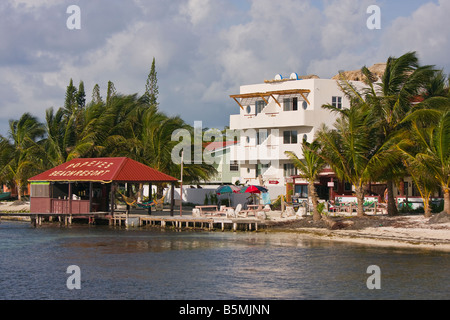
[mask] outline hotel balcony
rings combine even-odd
[[[264,112],[257,114],[245,115],[239,114],[230,116],[230,128],[237,130],[271,128],[296,127],[301,126],[312,126],[323,121],[324,120],[317,116],[322,112],[315,110],[306,110],[286,111],[280,110],[277,112]]]

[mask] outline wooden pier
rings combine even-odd
[[[133,227],[142,226],[169,227],[177,229],[189,228],[192,229],[203,229],[212,230],[219,229],[223,231],[226,230],[231,230],[235,231],[239,230],[258,231],[258,228],[264,227],[265,225],[264,221],[258,219],[244,218],[235,218],[235,219],[223,217],[208,217],[176,216],[148,216],[119,214],[115,214],[112,220],[113,220],[112,225],[124,225]]]
[[[95,224],[99,222],[113,226],[140,227],[153,227],[182,229],[223,230],[221,231],[230,230],[235,231],[239,230],[252,231],[256,231],[266,226],[265,221],[255,218],[246,218],[208,217],[192,217],[191,215],[181,216],[136,215],[116,212],[112,215],[108,213],[72,214],[55,214],[49,213],[45,214],[41,213],[37,214],[29,213],[0,213],[0,222],[2,216],[19,217],[29,217],[33,226],[40,226],[45,221],[58,223],[67,226],[72,224],[76,220],[83,220],[90,224]]]

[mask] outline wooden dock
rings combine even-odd
[[[41,213],[37,214],[31,213],[0,213],[0,222],[2,216],[17,217],[29,217],[32,225],[37,226],[42,225],[44,221],[59,223],[61,225],[70,225],[76,220],[83,220],[90,224],[95,224],[98,222],[106,223],[112,226],[138,227],[145,227],[143,226],[164,228],[185,229],[220,230],[224,231],[229,230],[235,231],[239,230],[252,231],[256,231],[266,226],[265,221],[255,218],[233,218],[208,216],[198,217],[192,217],[191,215],[181,216],[138,215],[138,214],[115,213],[112,215],[106,212],[97,213],[71,214],[65,214]]]
[[[113,225],[124,225],[133,227],[142,226],[169,227],[177,229],[203,229],[212,230],[219,229],[223,231],[226,230],[231,230],[235,231],[239,230],[258,231],[258,228],[264,227],[265,225],[264,221],[258,219],[244,218],[210,217],[174,216],[166,217],[168,216],[148,216],[150,215],[142,216],[136,215],[116,214],[113,218]]]

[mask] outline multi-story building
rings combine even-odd
[[[284,151],[293,151],[300,159],[302,155],[301,144],[302,140],[313,141],[316,132],[322,124],[332,127],[337,115],[321,107],[325,104],[331,104],[339,108],[349,108],[349,101],[341,90],[336,80],[326,79],[320,79],[316,76],[303,78],[294,73],[287,80],[278,74],[274,80],[267,80],[260,84],[244,85],[240,87],[240,93],[229,96],[236,101],[240,113],[230,116],[230,130],[235,130],[236,134],[240,136],[240,143],[231,148],[229,162],[237,161],[239,165],[241,182],[252,184],[263,184],[269,187],[278,187],[279,193],[284,193],[279,187],[283,187],[288,183],[292,183],[294,187],[294,193],[301,195],[307,193],[306,182],[298,179],[296,170]],[[328,177],[325,169],[322,187],[318,191],[327,197],[331,184],[327,183],[332,181],[332,171]]]
[[[209,143],[205,146],[205,152],[209,154],[210,157],[214,158],[214,163],[212,164],[215,168],[217,170],[217,174],[209,180],[209,184],[234,184],[238,180],[240,175],[238,162],[236,160],[232,161],[227,161],[230,157],[229,158],[230,147],[231,147],[237,144],[237,141],[221,141],[217,142],[213,142]]]

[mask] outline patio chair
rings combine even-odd
[[[247,216],[247,212],[244,210],[242,210],[242,204],[238,204],[236,207],[234,214],[235,214],[235,217],[245,217]]]
[[[227,208],[226,211],[226,216],[227,218],[231,218],[235,217],[235,210],[232,208]]]

